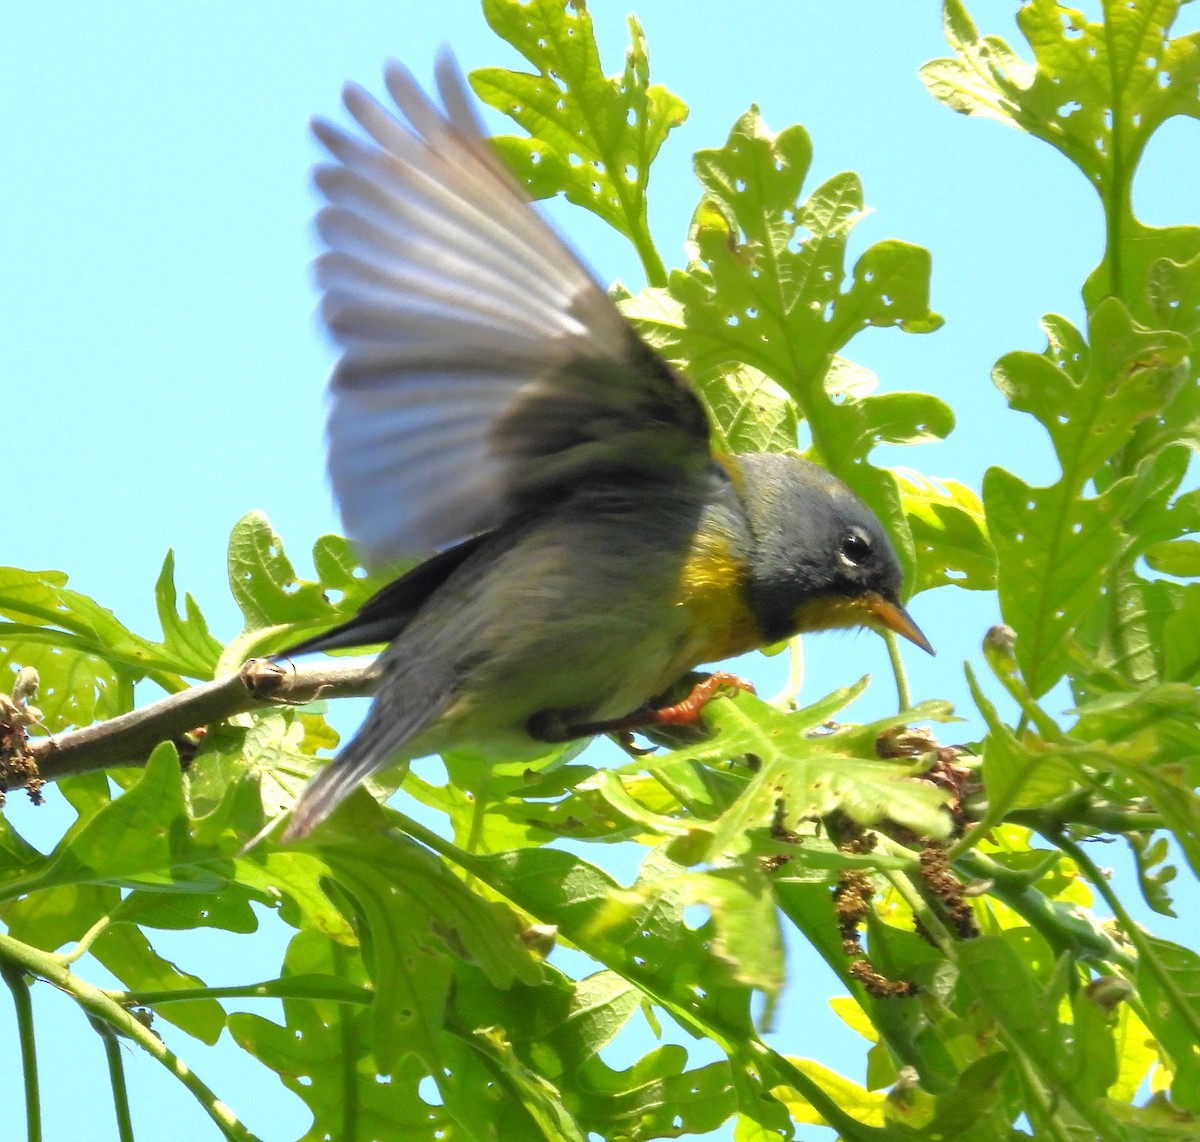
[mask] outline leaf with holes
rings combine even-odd
[[[262,512],[255,511],[246,514],[235,525],[230,536],[228,552],[228,569],[231,591],[245,619],[245,631],[320,620],[329,615],[320,583],[299,580],[291,562],[284,552],[282,541]]]
[[[520,924],[509,908],[477,897],[425,850],[406,840],[363,839],[354,845],[325,845],[319,851],[338,887],[352,898],[363,919],[364,958],[376,988],[374,1053],[382,1066],[389,1067],[407,1051],[416,1052],[429,1067],[438,1066],[438,1037],[450,976],[447,949],[476,961],[495,986],[507,987],[516,979],[535,984],[540,978],[540,967],[520,939]]]
[[[238,1046],[278,1074],[283,1084],[306,1103],[315,1119],[304,1139],[365,1137],[369,1138],[430,1137],[437,1129],[447,1129],[452,1119],[444,1107],[432,1105],[421,1097],[420,1087],[428,1072],[414,1055],[401,1059],[391,1071],[377,1065],[371,1053],[371,1006],[325,998],[284,998],[282,1004],[286,1023],[281,1026],[257,1015],[235,1012],[228,1020],[229,1029]],[[294,976],[329,975],[364,989],[368,978],[357,954],[309,928],[297,934],[289,943],[282,974],[284,982]],[[448,1053],[454,1051],[452,1041],[446,1044]]]
[[[1087,343],[1069,322],[1053,314],[1042,321],[1049,340],[1045,353],[1017,352],[1006,355],[996,365],[993,379],[1011,407],[1033,415],[1046,427],[1071,489],[1079,489],[1126,443],[1132,427],[1159,414],[1185,383],[1188,340],[1170,331],[1150,331],[1137,327],[1120,301],[1110,297],[1090,315]]]
[[[624,1070],[615,1070],[597,1058],[581,1073],[581,1104],[576,1116],[594,1137],[611,1138],[642,1137],[676,1137],[682,1134],[709,1135],[737,1111],[737,1094],[730,1063],[724,1061],[687,1070],[688,1052],[681,1046],[670,1044],[656,1048]],[[765,1117],[778,1108],[773,1099],[764,1099],[757,1112]]]
[[[1157,415],[1172,399],[1184,380],[1185,339],[1174,333],[1139,329],[1119,301],[1109,298],[1091,317],[1088,342],[1067,321],[1054,316],[1045,320],[1050,345],[1044,354],[1020,352],[1007,355],[996,365],[995,382],[1014,408],[1033,414],[1048,431],[1064,474],[1052,487],[1032,487],[1002,468],[991,468],[984,478],[983,499],[996,554],[1002,614],[1017,633],[1016,654],[1034,697],[1045,694],[1069,668],[1073,636],[1086,621],[1096,617],[1095,598],[1120,586],[1105,581],[1122,562],[1138,552],[1129,546],[1132,531],[1154,534],[1154,525],[1184,470],[1170,452],[1152,455],[1132,474],[1116,482],[1103,478],[1104,466],[1128,442],[1130,425]],[[1106,656],[1118,668],[1138,650],[1131,644]],[[1084,498],[1089,481],[1105,488],[1102,494]]]
[[[633,983],[658,1003],[669,1008],[686,1027],[714,1020],[732,1035],[753,1035],[749,988],[735,983],[728,967],[714,956],[706,938],[684,923],[684,900],[670,888],[655,892],[656,883],[676,881],[686,870],[659,851],[651,852],[644,861],[632,895],[623,895],[614,880],[604,871],[572,854],[547,848],[517,850],[471,861],[477,876],[542,923],[554,923],[563,938]]]
[[[922,77],[934,97],[961,113],[991,117],[1028,132],[1054,146],[1078,166],[1101,197],[1109,239],[1104,256],[1084,287],[1085,303],[1092,312],[1109,296],[1119,297],[1143,326],[1180,332],[1200,346],[1200,226],[1150,227],[1134,217],[1131,195],[1135,171],[1153,134],[1172,116],[1200,117],[1200,32],[1169,38],[1181,0],[1104,0],[1102,22],[1090,22],[1083,13],[1048,0],[1033,0],[1020,10],[1017,21],[1034,51],[1034,63],[1025,62],[998,36],[981,37],[959,0],[946,0],[945,33],[957,57],[932,61],[922,69]],[[1165,439],[1185,439],[1195,448],[1200,434],[1200,387],[1190,385],[1179,388],[1165,417],[1167,434],[1161,438],[1156,423],[1145,421],[1135,429],[1131,461],[1147,455]],[[1192,378],[1200,367],[1200,354],[1193,352]]]
[[[711,935],[711,950],[728,968],[733,979],[739,983],[762,991],[768,1000],[763,1022],[769,1024],[770,1014],[784,984],[783,948],[775,901],[767,875],[756,859],[746,859],[707,871],[690,871],[676,878],[648,881],[631,897],[640,905],[657,894],[669,892],[687,905],[704,905],[712,918],[703,927]]]
[[[1018,24],[1035,52],[1033,65],[1021,59],[997,36],[980,37],[960,0],[946,0],[944,27],[956,57],[931,61],[921,69],[922,78],[935,97],[958,112],[995,118],[1024,130],[1053,145],[1080,167],[1105,198],[1111,193],[1120,171],[1132,172],[1153,132],[1171,115],[1200,116],[1200,34],[1194,33],[1171,41],[1167,35],[1180,7],[1180,0],[1157,0],[1153,3],[1103,0],[1104,21],[1092,23],[1082,13],[1049,0],[1031,0],[1018,12]],[[1113,115],[1112,108],[1120,108],[1120,120]]]
[[[635,17],[629,16],[631,41],[623,74],[609,79],[602,70],[589,12],[583,5],[531,4],[513,0],[485,0],[484,13],[491,27],[537,67],[537,75],[498,68],[481,68],[470,74],[471,87],[484,102],[510,116],[529,133],[529,138],[501,137],[493,143],[537,199],[563,193],[571,202],[590,210],[634,242],[643,254],[652,249],[646,218],[646,192],[651,164],[670,131],[686,119],[687,106],[662,86],[649,83],[649,63],[644,35]]]
[[[811,456],[845,481],[881,516],[898,550],[909,582],[914,561],[913,546],[893,477],[863,462],[877,442],[912,443],[943,437],[953,427],[953,415],[942,401],[923,393],[867,394],[865,385],[847,382],[855,367],[838,356],[851,337],[872,325],[928,333],[942,323],[928,305],[929,254],[922,248],[889,239],[868,248],[855,265],[848,285],[845,260],[848,235],[865,210],[861,186],[855,174],[835,175],[801,202],[799,196],[813,156],[809,136],[798,124],[774,135],[753,107],[736,122],[724,147],[696,153],[695,167],[705,193],[691,223],[689,268],[672,272],[668,286],[671,305],[655,290],[628,300],[622,308],[648,342],[697,380],[747,368],[771,380],[794,401],[811,437]]]
[[[824,382],[849,337],[872,324],[927,332],[941,323],[928,307],[928,253],[917,247],[889,240],[868,249],[855,267],[853,284],[843,290],[846,240],[863,210],[862,190],[855,175],[837,175],[799,203],[800,190],[811,160],[811,144],[803,127],[793,126],[776,135],[769,132],[754,108],[739,119],[723,149],[698,152],[695,166],[706,193],[694,217],[691,233],[692,260],[687,270],[673,272],[669,287],[672,307],[652,292],[627,301],[624,309],[652,345],[699,377],[733,364],[748,366],[770,378],[793,398],[809,424],[816,456],[839,474],[878,439],[911,440],[949,431],[949,412],[942,403],[918,393],[908,407],[882,407],[877,414],[871,402],[882,398],[838,393],[846,406],[838,409]],[[846,366],[841,361],[834,377],[842,377]]]

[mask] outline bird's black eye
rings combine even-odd
[[[871,548],[869,540],[858,532],[850,532],[842,540],[840,548],[840,555],[845,562],[852,566],[857,566],[861,564],[868,558]]]

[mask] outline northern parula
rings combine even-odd
[[[343,98],[366,140],[318,119],[313,130],[334,161],[315,170],[315,182],[327,200],[316,221],[326,249],[315,264],[323,318],[341,350],[330,384],[329,471],[346,532],[373,563],[435,553],[375,596],[348,622],[283,654],[386,642],[375,696],[362,728],[299,798],[283,839],[305,837],[368,775],[391,764],[465,745],[508,760],[542,752],[547,723],[563,738],[627,724],[697,664],[718,661],[816,628],[884,626],[932,650],[900,602],[901,572],[894,550],[875,515],[841,481],[795,454],[715,455],[705,408],[689,384],[637,336],[608,295],[539,214],[489,144],[455,64],[444,54],[437,67],[440,108],[393,62],[384,76],[402,119],[355,84]]]

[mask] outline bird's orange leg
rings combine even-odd
[[[746,692],[752,694],[756,693],[754,685],[732,673],[718,671],[695,685],[687,697],[680,702],[664,707],[651,710],[637,725],[689,725],[695,723],[709,701],[722,692],[731,693]]]
[[[622,717],[595,722],[569,723],[557,711],[542,711],[528,720],[527,730],[534,739],[555,743],[601,734],[627,735],[631,731],[646,727],[691,725],[697,721],[708,702],[721,692],[755,692],[753,685],[737,676],[726,672],[715,672],[694,686],[686,698],[679,702],[663,707],[649,705]]]

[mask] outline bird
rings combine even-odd
[[[435,64],[437,102],[394,60],[383,71],[391,108],[354,83],[345,85],[342,101],[362,133],[316,118],[311,129],[329,156],[312,174],[323,201],[315,225],[324,248],[314,264],[322,319],[339,351],[329,383],[328,472],[344,529],[370,567],[422,560],[366,602],[351,619],[273,657],[386,643],[376,663],[377,688],[362,727],[302,792],[282,836],[284,843],[307,837],[366,778],[383,768],[468,745],[499,761],[535,756],[555,742],[654,721],[664,693],[699,664],[713,663],[814,630],[863,625],[895,632],[934,653],[901,601],[902,573],[894,548],[875,514],[840,480],[795,452],[728,455],[715,448],[707,411],[693,386],[639,336],[598,281],[540,213],[490,143],[454,59],[444,50]]]

